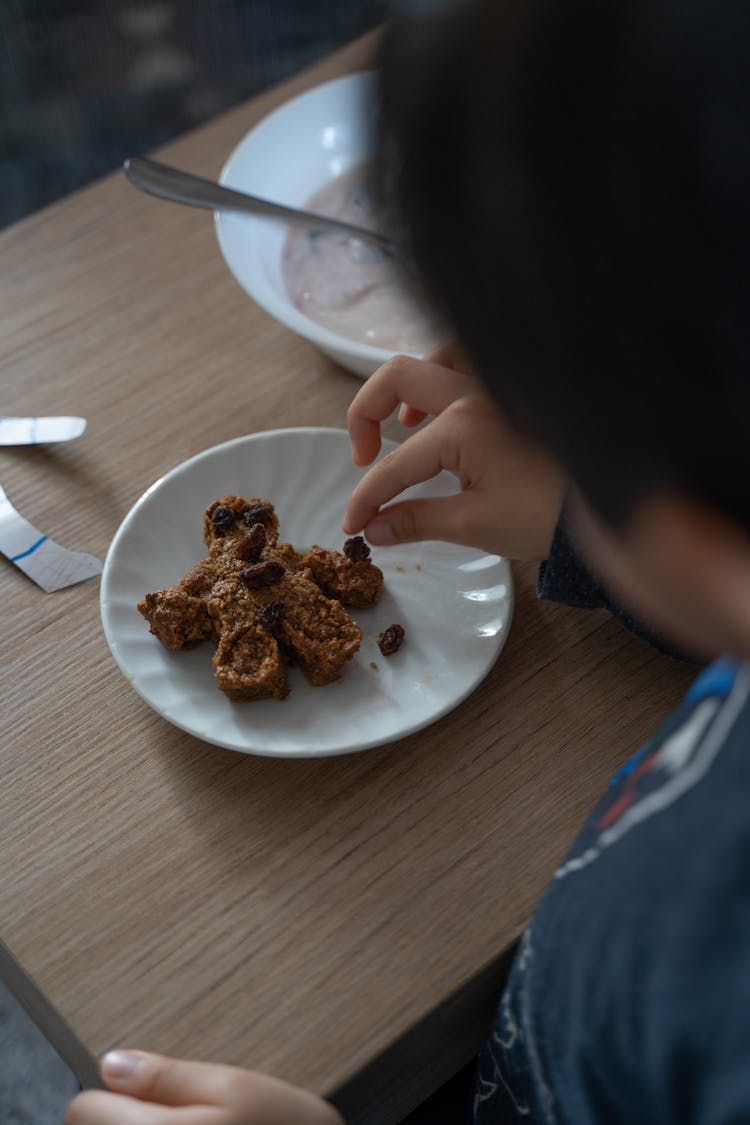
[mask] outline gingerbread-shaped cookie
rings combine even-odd
[[[361,539],[347,541],[344,554],[314,546],[304,553],[278,540],[279,523],[272,503],[230,495],[209,505],[204,515],[204,540],[210,552],[173,587],[146,594],[137,607],[150,625],[150,631],[174,652],[211,637],[216,644],[213,661],[217,686],[234,702],[276,697],[282,700],[290,691],[286,669],[290,661],[297,663],[312,684],[323,685],[339,678],[343,666],[359,648],[362,633],[343,606],[366,608],[378,602],[383,582],[382,572],[369,560],[369,550]]]

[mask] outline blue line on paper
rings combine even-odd
[[[35,542],[31,547],[15,556],[10,558],[10,562],[15,562],[32,554],[46,541],[48,537],[47,535],[43,535],[40,539]]]

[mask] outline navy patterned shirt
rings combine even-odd
[[[739,1125],[750,1121],[750,667],[724,658],[703,671],[678,709],[613,780],[551,882],[519,946],[491,1035],[480,1057],[474,1103],[474,1125]],[[540,593],[555,593],[548,584],[574,585],[576,561],[554,559],[540,575]],[[583,583],[587,604],[601,604],[595,582]]]

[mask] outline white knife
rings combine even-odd
[[[75,416],[24,417],[0,416],[0,444],[5,446],[52,443],[72,440],[82,435],[87,427],[86,419]]]

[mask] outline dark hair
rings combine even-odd
[[[701,0],[460,0],[426,17],[393,16],[381,50],[382,161],[407,222],[417,264],[482,376],[506,407],[556,453],[600,515],[611,524],[622,523],[639,496],[664,486],[718,507],[750,526],[750,4]]]

